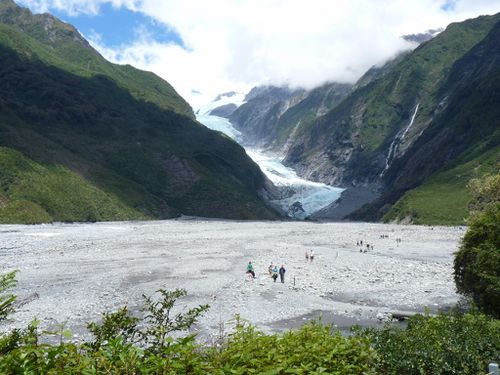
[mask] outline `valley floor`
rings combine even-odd
[[[229,322],[236,313],[267,331],[275,331],[299,325],[311,318],[320,316],[345,328],[352,324],[377,325],[377,314],[391,311],[422,312],[428,306],[432,311],[449,308],[457,302],[452,273],[453,254],[466,228],[409,226],[357,223],[253,222],[186,220],[40,225],[36,226],[0,225],[0,274],[15,268],[19,270],[19,283],[14,292],[18,297],[18,310],[0,330],[23,327],[34,317],[38,317],[45,327],[54,327],[63,322],[78,336],[85,335],[85,322],[99,320],[101,312],[114,310],[126,304],[134,313],[139,313],[143,294],[150,295],[161,286],[170,289],[181,287],[188,289],[188,297],[182,302],[188,305],[210,303],[211,309],[199,322],[198,330],[204,338],[217,334],[221,322]],[[273,282],[266,271],[271,261],[287,269],[285,283]],[[257,278],[249,282],[244,274],[249,260],[253,261]],[[375,247],[372,252],[359,253],[358,239]],[[313,249],[316,257],[312,263],[305,260],[305,251]],[[398,245],[395,238],[401,238],[402,242]]]

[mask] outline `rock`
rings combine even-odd
[[[238,108],[236,104],[233,103],[229,103],[215,108],[209,112],[209,115],[211,115],[225,118],[229,118],[237,108]]]

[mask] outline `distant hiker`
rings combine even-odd
[[[286,270],[285,271],[284,265],[281,265],[281,268],[279,270],[279,274],[281,283],[284,283],[284,279]]]
[[[363,246],[363,241],[361,239],[360,244],[360,246]]]
[[[307,249],[305,253],[306,262],[309,261],[309,253]]]
[[[252,263],[250,260],[247,266],[247,273],[251,274],[253,278],[255,278],[255,274]]]
[[[277,266],[276,265],[273,269],[272,276],[274,282],[276,282],[278,275],[279,271]]]
[[[367,251],[370,250],[370,245],[368,244],[366,244],[366,249]]]
[[[271,277],[272,273],[274,267],[272,262],[271,262],[268,268],[268,272]]]
[[[311,264],[314,259],[314,252],[315,251],[311,250],[309,256],[309,258],[311,262]]]
[[[370,247],[373,252],[374,247],[372,244]]]

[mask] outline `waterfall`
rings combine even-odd
[[[401,135],[397,134],[394,139],[391,143],[389,149],[389,151],[386,158],[385,166],[384,170],[380,173],[380,177],[382,177],[386,171],[387,171],[390,166],[390,164],[394,158],[394,156],[398,147],[401,142],[405,137],[409,130],[412,126],[414,122],[419,106],[420,103],[417,103],[414,112],[408,125],[405,129]]]
[[[419,103],[417,103],[416,107],[410,122],[409,124],[404,131],[401,137],[401,140],[404,139],[407,133],[413,124],[415,118],[419,107]]]

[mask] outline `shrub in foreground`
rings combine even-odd
[[[490,175],[480,179],[471,180],[469,187],[473,196],[469,206],[471,210],[471,216],[469,220],[469,227],[464,237],[461,245],[456,255],[454,263],[454,273],[457,290],[466,296],[471,298],[478,308],[500,319],[500,174]]]
[[[0,337],[0,374],[119,374],[339,374],[485,374],[488,361],[500,359],[500,322],[479,313],[469,314],[450,313],[437,316],[416,316],[410,319],[406,330],[389,325],[383,329],[356,329],[353,336],[343,337],[339,331],[318,322],[307,324],[299,329],[279,334],[266,334],[236,317],[234,329],[219,346],[198,344],[188,330],[209,306],[203,305],[175,313],[174,306],[178,298],[185,296],[186,290],[160,291],[160,299],[145,297],[144,317],[140,318],[132,316],[126,307],[115,312],[103,314],[101,322],[88,324],[88,328],[94,337],[91,341],[78,344],[64,341],[71,338],[71,333],[63,327],[56,332],[39,332],[36,320],[25,329],[17,329]],[[14,281],[11,275],[0,294],[4,301],[7,295],[12,302],[12,296],[6,290]],[[57,344],[47,344],[47,334],[57,338]]]
[[[394,327],[387,327],[381,330],[377,329],[360,330],[357,334],[364,338],[369,338],[378,355],[377,372],[381,374],[405,374],[409,375],[438,374],[446,375],[451,374],[471,375],[486,374],[489,361],[500,361],[500,322],[484,315],[476,313],[459,314],[454,312],[433,317],[420,315],[411,318],[406,329]]]

